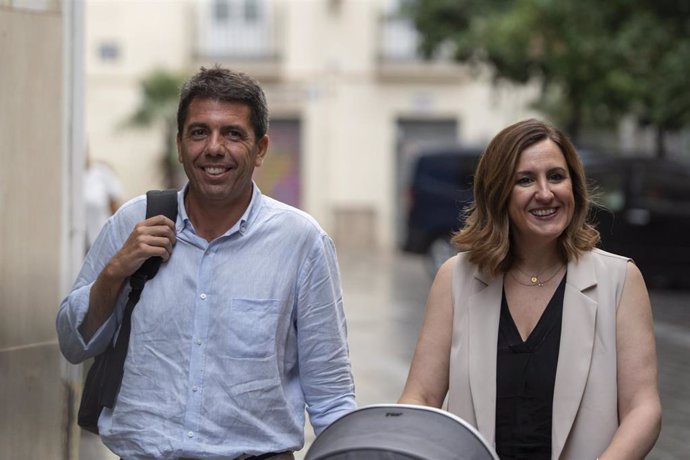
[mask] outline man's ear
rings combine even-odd
[[[180,164],[184,164],[182,156],[182,134],[178,133],[177,132],[177,136],[175,138],[175,143],[177,146],[177,160]]]
[[[269,137],[266,133],[259,141],[257,144],[257,152],[254,164],[256,168],[261,166],[266,155],[268,150],[269,141]]]

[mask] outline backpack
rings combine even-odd
[[[129,294],[117,340],[114,346],[111,340],[105,351],[95,357],[94,362],[89,370],[84,385],[78,415],[78,425],[85,430],[98,434],[98,421],[103,407],[113,408],[122,382],[124,363],[127,353],[131,327],[131,314],[140,297],[146,281],[154,277],[162,261],[161,257],[150,257],[130,278],[131,290]],[[147,203],[146,218],[162,214],[175,222],[177,217],[177,190],[153,190],[146,193]]]

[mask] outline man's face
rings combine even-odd
[[[246,104],[208,99],[195,99],[190,103],[183,129],[177,138],[178,159],[183,166],[189,181],[188,199],[199,204],[225,205],[232,207],[246,206],[250,200],[252,189],[252,177],[254,168],[260,166],[267,151],[269,137],[265,134],[257,143],[250,120],[251,110]]]

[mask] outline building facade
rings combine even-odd
[[[441,57],[427,62],[420,59],[416,51],[416,36],[411,23],[400,14],[399,0],[183,0],[143,1],[100,0],[88,2],[86,45],[86,128],[92,155],[110,162],[120,175],[129,197],[162,185],[163,128],[140,130],[121,127],[138,102],[140,80],[156,68],[185,75],[216,63],[256,76],[266,91],[271,115],[269,157],[255,177],[263,192],[310,212],[335,238],[339,246],[392,248],[398,244],[407,168],[418,147],[431,143],[485,144],[503,126],[532,114],[528,107],[536,93],[535,88],[495,87],[487,77],[473,75],[468,69]]]
[[[75,423],[76,403],[80,390],[80,368],[68,366],[60,354],[55,329],[55,315],[61,299],[75,275],[82,256],[83,244],[79,209],[80,171],[83,167],[80,145],[75,145],[74,139],[81,138],[80,106],[80,89],[75,87],[72,75],[83,75],[82,71],[74,72],[79,44],[74,41],[74,25],[78,15],[73,3],[56,0],[0,0],[0,163],[0,302],[0,458],[11,460],[30,459],[78,459],[79,435]]]

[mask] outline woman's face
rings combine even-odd
[[[514,241],[518,244],[541,244],[555,241],[567,227],[572,219],[574,211],[574,199],[572,183],[565,157],[558,146],[549,138],[527,148],[520,154],[515,174],[513,178],[514,182],[509,201],[509,215]]]

